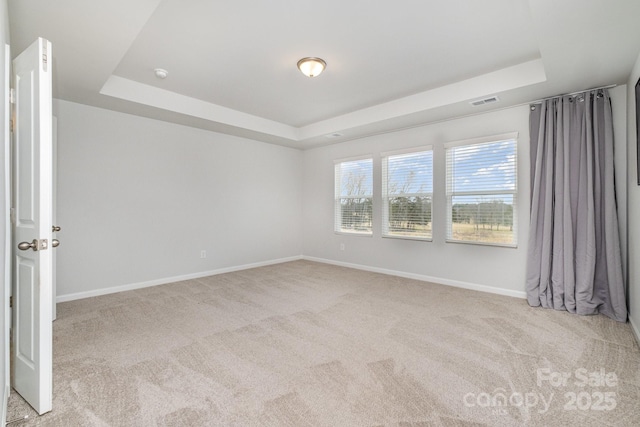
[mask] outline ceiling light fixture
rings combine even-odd
[[[303,74],[309,77],[314,77],[319,75],[326,67],[326,62],[320,58],[314,57],[306,57],[298,60],[297,66]]]
[[[156,77],[160,79],[165,79],[168,75],[168,71],[164,69],[158,68],[157,67],[154,71]]]

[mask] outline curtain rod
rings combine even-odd
[[[617,84],[613,84],[609,85],[603,86],[570,93],[566,94],[557,95],[540,99],[533,101],[532,101],[527,104],[537,104],[541,103],[546,100],[557,98],[565,96],[571,96],[586,92],[587,92],[604,89],[608,89],[613,88],[617,86]]]

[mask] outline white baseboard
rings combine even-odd
[[[194,279],[226,273],[288,262],[303,259],[302,255],[242,265],[222,268],[214,270],[178,276],[171,277],[136,283],[106,288],[56,296],[56,302],[58,303],[98,296],[143,288],[171,283],[181,281]]]
[[[629,318],[629,322],[631,326],[633,332],[635,336],[635,338],[639,346],[640,346],[640,328],[638,328],[638,326],[634,321],[630,315]]]
[[[502,295],[519,298],[526,298],[526,292],[505,289],[472,283],[435,277],[393,270],[343,262],[326,259],[307,256],[302,256],[302,259],[317,262],[335,265],[361,270],[401,277],[439,284],[449,286],[478,291]]]

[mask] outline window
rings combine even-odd
[[[366,235],[372,235],[373,182],[372,169],[373,162],[371,157],[363,158],[336,161],[335,166],[335,232],[352,233]]]
[[[448,205],[447,232],[447,241],[466,242],[509,246],[516,246],[517,242],[516,222],[517,198],[517,132],[479,140],[445,144],[446,154],[446,192]]]
[[[432,236],[431,227],[431,211],[433,187],[433,152],[430,146],[398,152],[382,154],[382,190],[383,212],[382,235],[386,237],[398,237],[430,240]]]

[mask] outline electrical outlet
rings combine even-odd
[[[340,243],[340,250],[343,251],[345,250],[345,245],[344,243]]]
[[[206,258],[206,250],[201,250],[200,254],[200,258],[202,259]]]

